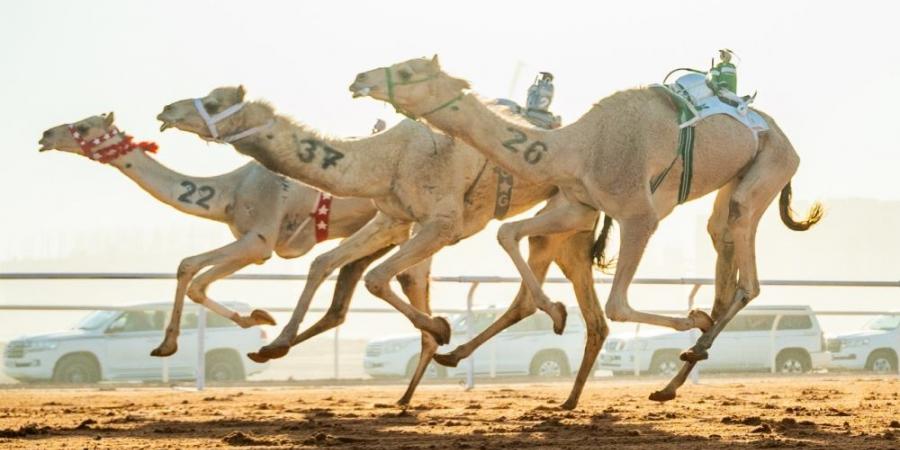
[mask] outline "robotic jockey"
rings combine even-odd
[[[549,108],[554,96],[553,75],[548,72],[540,72],[533,83],[529,88],[526,103],[525,117],[535,125],[550,129],[558,128],[561,124],[561,118],[551,113]]]
[[[719,58],[720,62],[713,67],[708,74],[707,79],[707,83],[716,95],[724,102],[736,107],[739,113],[746,114],[749,103],[752,99],[750,96],[740,97],[736,94],[737,90],[737,80],[736,67],[731,61],[734,55],[732,51],[728,49],[723,49],[719,51]]]

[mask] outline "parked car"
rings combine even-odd
[[[63,383],[89,383],[104,380],[160,380],[162,376],[164,358],[151,357],[149,352],[162,341],[171,303],[148,303],[123,311],[100,310],[90,313],[69,330],[22,336],[8,343],[5,350],[3,369],[8,376],[23,381],[35,381],[50,380]],[[207,379],[217,381],[236,381],[263,370],[267,366],[254,363],[241,355],[257,349],[266,342],[265,332],[258,328],[241,329],[232,322],[210,312],[207,316],[205,339],[205,371]],[[198,306],[188,303],[183,311],[178,352],[166,358],[171,379],[189,379],[195,377],[197,364],[197,344]],[[246,304],[230,303],[231,308],[245,310],[249,308]]]
[[[552,329],[552,320],[544,313],[539,311],[501,332],[479,348],[469,357],[474,359],[474,373],[479,374],[488,374],[492,372],[503,375],[517,374],[547,377],[560,377],[568,375],[579,366],[583,354],[585,338],[585,326],[579,311],[570,308],[565,331],[562,335],[556,335]],[[365,372],[374,378],[410,376],[414,370],[418,361],[421,337],[418,333],[372,340],[367,345],[363,364]],[[449,352],[469,339],[467,330],[468,324],[466,315],[462,314],[451,318],[452,335],[450,343],[439,348],[438,352]],[[473,311],[474,336],[489,326],[503,311],[492,308]],[[432,363],[425,375],[432,377],[461,376],[467,372],[468,362],[463,359],[456,368],[448,368]]]
[[[891,314],[879,316],[868,322],[862,331],[837,335],[828,340],[828,346],[832,354],[831,367],[845,369],[868,370],[879,373],[898,373],[898,353],[900,353],[900,312]]]
[[[822,330],[813,311],[808,306],[748,306],[731,321],[720,334],[709,351],[709,359],[701,363],[702,370],[723,371],[744,371],[771,370],[774,359],[776,371],[783,373],[803,373],[826,366],[830,358]],[[609,336],[600,355],[599,368],[612,371],[614,375],[633,374],[636,365],[640,372],[672,376],[681,368],[680,353],[694,344],[691,331],[686,331],[634,337],[623,335]]]

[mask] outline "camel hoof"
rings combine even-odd
[[[560,406],[561,409],[570,411],[575,409],[577,406],[577,400],[573,400],[569,399],[561,405]]]
[[[565,327],[567,319],[567,310],[564,304],[560,302],[556,302],[552,304],[551,309],[550,315],[554,322],[553,326],[554,332],[558,335],[563,334]],[[559,318],[555,317],[557,314]]]
[[[173,345],[169,348],[165,348],[167,347],[164,343],[159,346],[151,351],[150,355],[154,357],[167,357],[172,355],[177,352],[177,344]]]
[[[251,312],[250,317],[255,321],[257,325],[277,325],[275,320],[267,311],[256,309]]]
[[[252,353],[247,353],[246,356],[251,360],[255,362],[260,364],[265,363],[269,361],[269,358],[267,358],[258,353],[254,352],[250,352]]]
[[[258,352],[259,356],[269,359],[276,359],[280,358],[284,356],[288,353],[290,349],[290,345],[286,344],[277,344],[274,342],[270,344],[262,347]]]
[[[406,397],[403,397],[397,401],[397,405],[401,407],[405,407],[409,405],[411,399]]]
[[[430,330],[426,330],[436,339],[438,345],[445,345],[449,343],[451,336],[451,328],[449,322],[445,318],[441,317],[433,317],[432,320],[436,323],[439,330],[437,333]]]
[[[692,320],[693,326],[699,329],[705,333],[711,329],[714,324],[713,319],[705,312],[701,310],[697,309],[692,309],[688,315],[689,320]]]
[[[457,367],[460,359],[452,352],[448,354],[435,354],[432,359],[439,364],[446,367]]]
[[[680,359],[685,362],[694,363],[708,359],[708,352],[704,350],[696,348],[696,346],[692,348],[684,351],[680,355]]]
[[[650,400],[658,402],[664,402],[672,400],[676,398],[676,394],[674,391],[672,392],[665,390],[657,391],[650,394],[649,399]]]

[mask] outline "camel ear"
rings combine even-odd
[[[111,127],[114,122],[114,112],[110,112],[104,116],[104,123],[106,128],[107,128]]]
[[[238,100],[239,102],[243,102],[245,95],[245,89],[243,85],[239,85],[237,95],[238,93]]]
[[[436,54],[434,54],[431,60],[431,62],[432,66],[439,69],[440,68],[440,64],[438,55]]]

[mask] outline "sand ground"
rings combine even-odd
[[[645,399],[663,380],[618,380],[589,383],[577,410],[564,412],[557,407],[568,393],[569,382],[539,384],[483,385],[468,393],[453,385],[422,386],[409,409],[400,409],[394,403],[402,393],[402,386],[286,387],[249,387],[211,388],[201,392],[164,388],[68,389],[0,389],[0,448],[22,449],[189,448],[256,448],[475,449],[514,448],[578,449],[619,448],[664,449],[746,449],[769,448],[900,449],[900,379],[896,377],[865,377],[845,375],[793,378],[747,378],[705,381],[702,385],[686,385],[676,400],[660,405]]]

